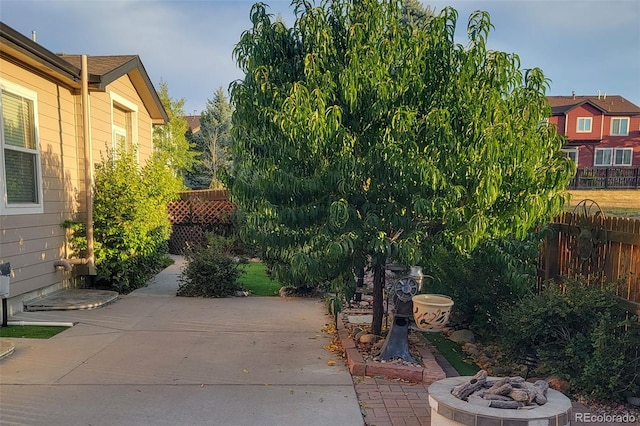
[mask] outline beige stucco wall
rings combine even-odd
[[[16,299],[25,294],[34,294],[52,286],[63,287],[69,285],[73,274],[53,267],[53,261],[72,255],[68,252],[65,231],[61,226],[63,221],[75,219],[84,213],[85,199],[85,174],[81,95],[1,58],[0,63],[0,78],[37,93],[38,129],[42,171],[44,212],[40,214],[0,215],[0,263],[10,262],[12,269],[10,296]],[[99,163],[107,148],[112,146],[111,105],[114,94],[137,108],[137,129],[140,161],[143,165],[152,151],[152,133],[151,120],[128,76],[124,75],[108,86],[105,92],[91,91],[89,103],[94,164]]]

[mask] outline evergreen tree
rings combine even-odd
[[[213,99],[208,101],[205,109],[200,116],[200,132],[187,135],[194,143],[200,155],[192,173],[189,173],[187,181],[189,186],[199,188],[221,188],[220,176],[230,165],[231,158],[229,150],[231,143],[231,124],[232,108],[221,86],[216,92]]]

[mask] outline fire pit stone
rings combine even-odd
[[[436,424],[440,426],[456,426],[460,425],[481,426],[566,426],[570,424],[572,408],[570,399],[560,392],[550,389],[546,390],[547,402],[534,408],[518,409],[499,409],[472,403],[459,399],[452,394],[453,388],[469,381],[473,377],[467,376],[461,377],[452,377],[437,381],[430,385],[428,390],[432,424]],[[499,378],[493,376],[490,380],[498,380]]]

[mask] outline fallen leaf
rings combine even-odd
[[[328,360],[327,363],[330,366],[332,366],[336,364],[336,361],[332,360]]]
[[[243,368],[243,372],[246,374],[250,373],[249,372],[249,370],[245,368],[244,370]]]

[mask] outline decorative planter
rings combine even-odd
[[[413,307],[413,314],[415,322],[418,328],[423,331],[434,332],[440,331],[448,322],[451,310],[454,303],[450,297],[438,294],[419,294],[412,297]]]

